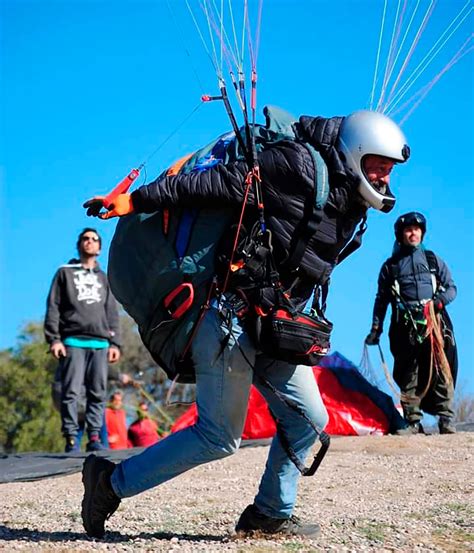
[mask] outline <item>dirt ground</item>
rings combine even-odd
[[[268,446],[241,449],[235,456],[196,469],[144,494],[123,501],[118,511],[107,524],[109,531],[104,541],[89,540],[83,532],[80,514],[82,487],[80,474],[28,483],[13,483],[0,485],[0,551],[52,551],[158,551],[175,552],[214,551],[253,552],[286,551],[290,552],[331,551],[345,552],[386,551],[418,552],[429,551],[474,551],[474,481],[473,468],[474,432],[463,432],[451,436],[373,437],[333,438],[329,453],[315,476],[302,478],[295,514],[306,520],[318,522],[322,526],[321,536],[314,540],[296,538],[268,539],[261,538],[235,539],[233,527],[240,513],[253,499],[268,451]]]

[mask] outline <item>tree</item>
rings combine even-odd
[[[465,391],[467,386],[466,382],[462,383],[458,383],[458,388],[457,386],[454,402],[454,410],[455,414],[454,419],[457,422],[474,422],[474,395],[471,393]]]
[[[61,423],[59,414],[52,401],[52,385],[58,363],[49,353],[48,347],[44,341],[42,322],[31,322],[26,325],[13,348],[0,351],[0,448],[7,452],[42,451],[63,451],[64,441],[61,432]],[[115,386],[120,372],[131,376],[135,385],[127,395],[130,401],[129,410],[134,411],[141,399],[147,399],[150,403],[150,411],[163,430],[167,431],[175,417],[181,414],[183,407],[164,408],[163,404],[170,387],[165,373],[156,364],[142,343],[134,322],[127,315],[122,314],[120,320],[123,342],[122,357],[119,363],[110,366],[110,377],[114,380],[110,387]],[[185,402],[194,400],[194,387],[189,385],[176,385],[171,395],[172,401]]]
[[[24,329],[15,348],[0,352],[0,388],[2,392],[0,399],[0,445],[7,452],[32,450],[57,451],[64,448],[60,430],[60,419],[51,402],[51,387],[57,362],[48,353],[48,349],[44,342],[42,325],[35,323],[28,323]]]
[[[123,312],[120,317],[120,327],[122,342],[122,357],[115,367],[118,371],[137,377],[147,370],[157,370],[162,381],[166,379],[166,375],[160,370],[143,344],[138,333],[137,326],[131,318]]]

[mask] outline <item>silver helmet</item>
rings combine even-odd
[[[410,150],[405,137],[398,125],[388,117],[378,112],[363,110],[354,113],[344,118],[340,129],[336,147],[347,170],[359,179],[359,192],[363,198],[371,207],[388,213],[395,205],[395,198],[388,186],[383,190],[378,190],[368,180],[363,168],[363,161],[364,157],[371,154],[386,157],[400,163],[407,161],[410,155]]]

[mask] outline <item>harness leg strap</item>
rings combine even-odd
[[[321,445],[313,460],[312,464],[307,468],[298,458],[277,418],[270,412],[275,420],[277,427],[277,433],[281,443],[291,461],[292,461],[303,476],[313,476],[316,472],[325,456],[330,446],[330,436],[324,431],[319,429],[301,408],[293,401],[288,398],[277,389],[266,379],[262,376],[257,374],[256,376],[262,384],[273,392],[276,397],[286,405],[295,411],[303,418],[304,418],[317,434]]]

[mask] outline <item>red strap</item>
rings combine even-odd
[[[240,216],[235,236],[228,269],[222,289],[222,294],[226,291],[229,278],[230,277],[231,269],[234,264],[234,256],[237,249],[238,241],[239,236],[243,221],[246,206],[251,185],[253,184],[254,169],[252,169],[247,175],[245,179],[245,186],[244,198]]]
[[[174,319],[179,319],[191,306],[194,300],[194,289],[192,283],[182,283],[173,290],[164,298],[163,303],[165,307],[169,312],[170,316]],[[169,309],[172,301],[183,291],[187,291],[188,295],[179,306],[172,311]]]

